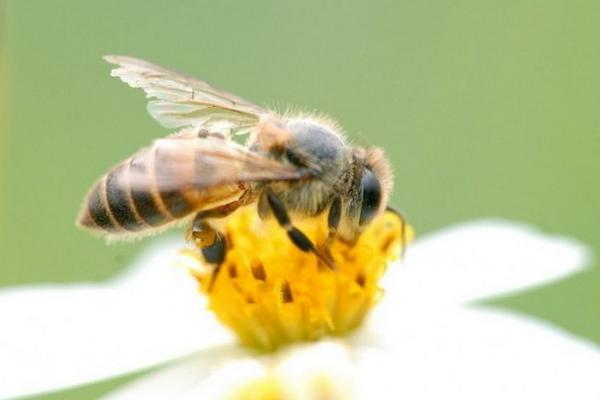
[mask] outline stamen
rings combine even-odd
[[[233,264],[229,264],[227,269],[228,271],[229,277],[233,279],[238,277],[238,274],[236,266]]]
[[[361,272],[357,275],[355,280],[358,285],[363,288],[364,288],[366,283],[366,279],[365,275]]]
[[[293,302],[293,295],[289,282],[285,281],[282,284],[281,288],[281,292],[282,302],[285,303],[289,303]]]
[[[259,260],[258,262],[254,262],[251,267],[252,273],[255,279],[258,280],[262,281],[266,281],[267,276],[263,265]]]

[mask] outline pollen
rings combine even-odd
[[[264,351],[272,351],[285,344],[306,341],[314,341],[324,336],[342,336],[357,328],[371,309],[384,294],[379,282],[390,262],[400,256],[405,246],[413,237],[413,229],[392,212],[386,212],[373,221],[352,245],[336,238],[329,242],[328,250],[337,267],[333,271],[313,254],[301,251],[290,241],[285,232],[274,220],[261,221],[254,210],[244,209],[236,212],[229,220],[225,228],[228,247],[226,258],[217,273],[207,267],[201,252],[191,249],[182,251],[187,260],[185,264],[199,284],[200,291],[208,297],[208,307],[222,323],[234,331],[242,344]],[[326,222],[319,219],[308,219],[295,223],[317,246],[326,242],[328,231]]]

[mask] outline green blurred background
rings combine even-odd
[[[0,110],[0,194],[0,286],[39,282],[62,282],[106,279],[128,263],[144,244],[109,245],[75,229],[74,220],[86,190],[108,167],[166,132],[146,114],[143,94],[108,76],[110,67],[99,58],[106,53],[136,55],[204,78],[262,104],[282,106],[290,104],[323,111],[339,119],[356,142],[384,146],[397,170],[393,203],[403,209],[420,234],[457,222],[492,216],[528,222],[548,232],[570,235],[600,250],[598,230],[600,126],[600,2],[590,1],[437,1],[301,2],[105,1],[97,2],[28,0],[3,3],[0,51],[0,106],[6,105],[8,112]],[[554,285],[501,300],[497,304],[545,318],[574,333],[600,343],[600,269],[592,269]],[[45,398],[92,398],[120,382],[112,381]]]

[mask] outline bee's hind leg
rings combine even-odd
[[[193,221],[188,233],[188,239],[193,241],[202,253],[206,261],[215,266],[211,278],[209,285],[208,290],[211,291],[217,276],[225,259],[227,251],[227,241],[224,235],[213,228],[206,220],[212,218],[222,218],[227,216],[249,201],[250,196],[250,192],[246,190],[239,199],[227,204],[211,209],[198,212]]]
[[[208,287],[208,292],[211,292],[217,277],[223,264],[227,251],[227,242],[224,236],[219,233],[216,238],[213,244],[209,246],[202,248],[201,250],[206,261],[210,263],[216,265],[211,275],[210,281]]]
[[[202,253],[207,263],[214,265],[207,291],[211,291],[226,256],[227,250],[227,242],[225,236],[207,223],[200,212],[195,217],[188,235],[191,238]]]
[[[196,215],[187,236],[189,240],[194,240],[199,247],[205,247],[213,243],[216,237],[216,231],[205,221],[208,219],[217,219],[226,217],[235,211],[240,207],[245,205],[252,200],[251,191],[242,186],[240,188],[244,190],[238,199],[226,204],[210,209],[199,211]]]
[[[280,226],[285,229],[290,240],[301,250],[305,252],[312,252],[332,270],[336,269],[334,262],[329,255],[316,248],[312,241],[300,230],[292,224],[284,203],[275,195],[268,191],[266,194],[268,204]]]
[[[211,245],[215,242],[218,233],[211,225],[206,222],[206,218],[201,214],[203,213],[198,213],[195,217],[190,228],[189,229],[186,237],[188,240],[193,241],[196,246],[201,249],[207,247]]]

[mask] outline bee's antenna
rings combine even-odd
[[[407,225],[406,219],[403,213],[393,207],[388,205],[385,210],[394,213],[401,221],[400,237],[401,239],[401,252],[400,256],[402,260],[404,260],[406,249],[407,242],[406,237],[406,223]]]

